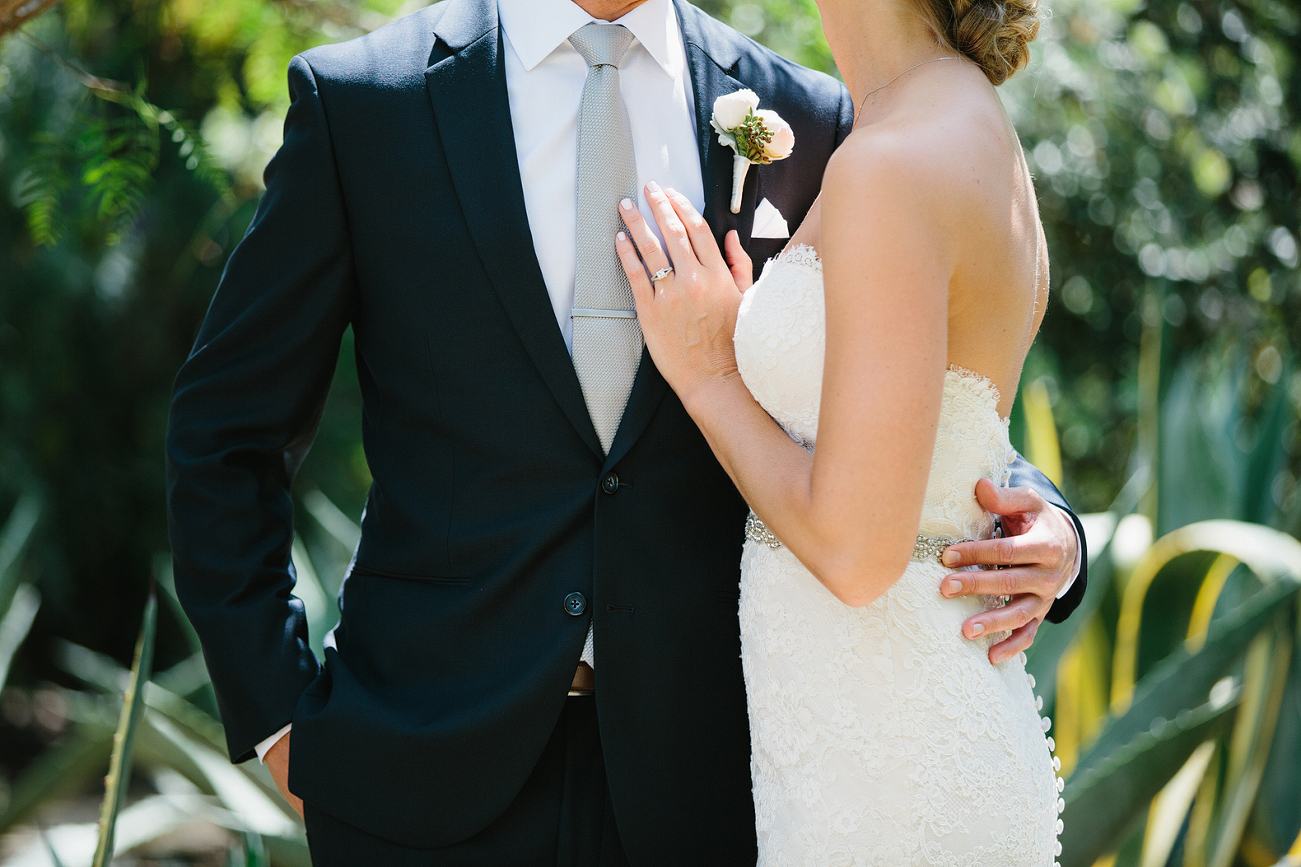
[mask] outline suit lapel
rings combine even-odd
[[[718,97],[747,87],[731,75],[740,59],[740,50],[735,37],[720,24],[681,0],[676,0],[695,97],[696,126],[705,195],[704,215],[720,241],[727,231],[737,228],[743,244],[748,244],[751,236],[759,172],[752,166],[744,186],[740,213],[733,215],[729,209],[733,168],[733,150],[719,143],[710,124],[714,103]]]
[[[599,456],[603,454],[545,288],[528,223],[510,115],[495,0],[453,0],[435,28],[440,43],[425,74],[428,93],[457,195],[474,245],[505,310],[526,351],[561,408],[587,445]]]
[[[728,230],[737,228],[743,243],[748,243],[752,229],[758,173],[752,169],[746,183],[740,214],[732,215],[729,208],[732,172],[732,151],[719,143],[710,125],[714,101],[721,95],[741,89],[745,86],[729,75],[740,56],[736,41],[725,28],[683,0],[674,0],[679,18],[695,100],[696,127],[705,200],[704,215],[720,242]],[[645,429],[668,390],[667,384],[645,351],[626,408],[606,463],[607,469],[622,458]]]

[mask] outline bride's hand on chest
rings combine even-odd
[[[615,239],[617,253],[630,282],[646,344],[661,374],[680,396],[715,379],[735,376],[737,372],[732,340],[742,295],[751,283],[752,265],[734,230],[725,237],[725,253],[719,249],[709,225],[684,196],[650,182],[644,191],[665,243],[660,243],[631,199],[620,202],[620,215],[628,229]]]

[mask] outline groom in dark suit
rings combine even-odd
[[[672,183],[700,207],[719,238],[733,228],[757,264],[779,251],[816,196],[827,159],[852,126],[853,106],[840,83],[787,62],[679,0],[444,0],[356,41],[312,50],[292,61],[284,145],[267,169],[267,192],[245,239],[233,253],[192,352],[177,379],[168,438],[170,523],[178,592],[202,640],[234,761],[262,754],[278,783],[302,798],[315,865],[754,864],[755,838],[737,615],[739,564],[746,507],[655,366],[643,355],[614,426],[603,432],[570,357],[576,346],[575,260],[595,249],[576,206],[576,126],[590,76],[619,69],[639,180]],[[366,454],[374,479],[353,564],[340,596],[342,620],[321,661],[310,651],[302,605],[293,594],[291,479],[312,442],[346,327],[354,328]],[[1026,625],[1066,616],[1083,593],[1075,528],[1054,508],[1027,515],[1034,542],[985,551],[1020,563]],[[749,172],[739,214],[729,212],[733,156],[709,130],[714,99],[746,87],[794,127],[793,158]],[[1053,485],[1021,460],[1013,477],[1065,510]],[[618,45],[613,59],[595,59],[575,33],[598,19],[598,40]]]

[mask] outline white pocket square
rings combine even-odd
[[[765,197],[756,207],[751,238],[785,239],[790,237],[788,224],[776,207]]]

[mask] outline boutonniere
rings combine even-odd
[[[733,214],[739,213],[744,181],[751,165],[764,165],[789,157],[793,149],[794,137],[791,126],[774,111],[758,109],[759,98],[752,90],[744,89],[719,97],[714,104],[711,126],[718,134],[718,142],[734,150],[733,175],[730,209]]]

